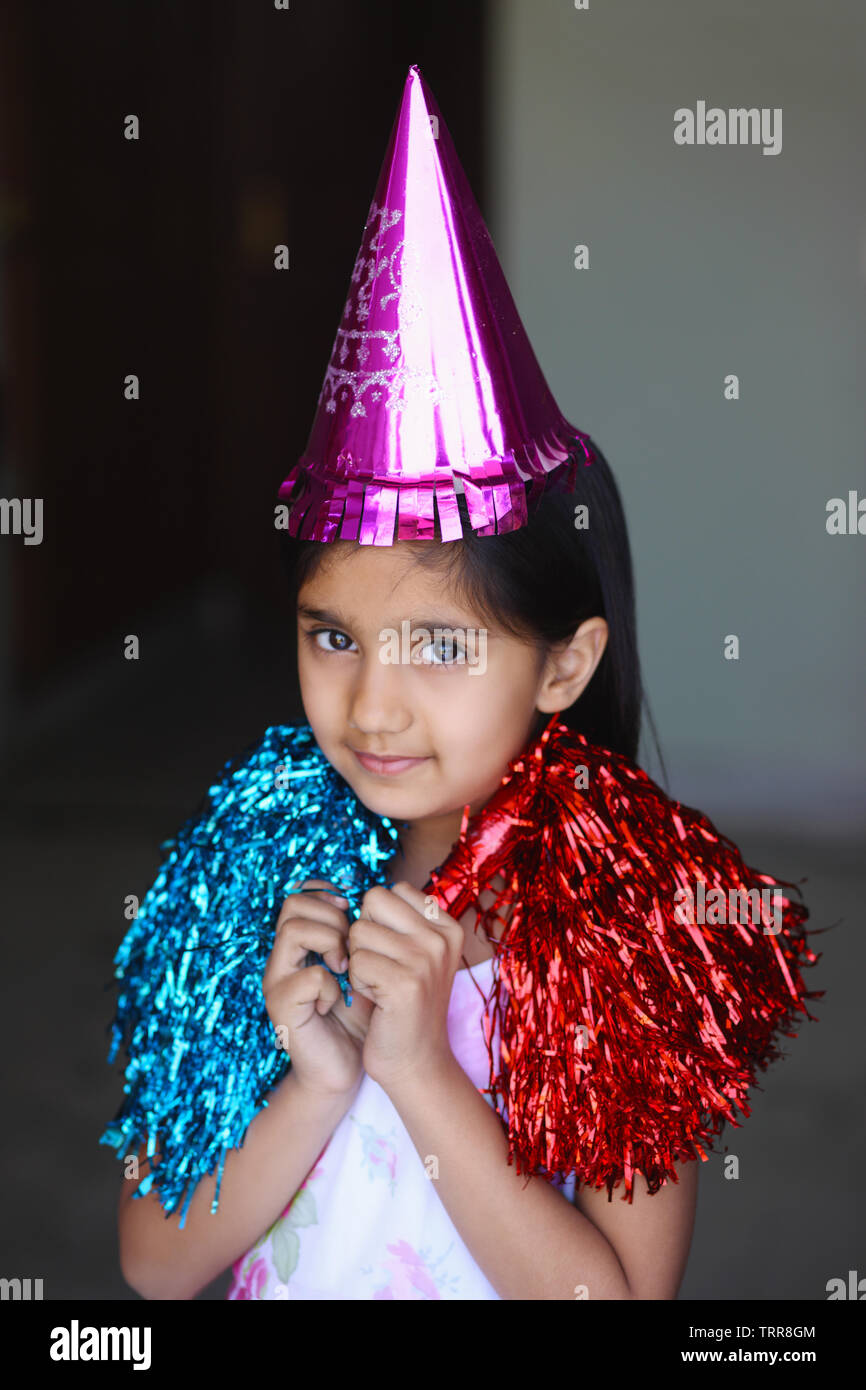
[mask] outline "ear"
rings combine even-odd
[[[602,617],[594,617],[584,621],[570,639],[554,646],[548,655],[542,672],[536,697],[536,708],[543,713],[552,713],[569,707],[578,698],[590,681],[604,653],[609,633],[607,622]]]

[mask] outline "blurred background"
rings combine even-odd
[[[0,824],[2,835],[4,1130],[0,1176],[3,1275],[45,1279],[45,1298],[134,1299],[117,1266],[115,1212],[121,1168],[97,1138],[121,1101],[122,1063],[106,1067],[113,955],[125,931],[123,899],[153,882],[161,843],[197,805],[220,767],[274,725],[303,717],[294,684],[293,625],[270,532],[276,489],[304,447],[408,65],[418,63],[439,101],[545,374],[565,415],[600,444],[618,478],[632,538],[643,674],[673,796],[702,809],[760,870],[801,883],[824,956],[807,983],[828,993],[753,1096],[753,1117],[723,1140],[740,1161],[740,1180],[725,1181],[722,1156],[702,1165],[698,1221],[682,1299],[818,1299],[863,1258],[864,1062],[856,987],[866,965],[861,927],[866,839],[863,616],[866,536],[827,534],[827,502],[866,492],[864,407],[866,236],[866,14],[860,1],[632,0],[577,11],[572,0],[296,1],[285,11],[228,0],[34,6],[12,0],[0,12],[0,498],[43,498],[42,543],[0,533]],[[675,146],[674,109],[706,105],[783,109],[782,148]],[[289,245],[290,270],[273,269],[276,244]],[[140,376],[141,400],[123,398],[128,373]],[[724,660],[727,635],[740,637],[740,660]],[[123,659],[128,635],[140,638],[140,660]],[[724,399],[727,375],[740,377],[740,399]],[[140,118],[140,139],[123,138],[128,115]],[[589,268],[573,268],[577,245],[589,247]],[[649,737],[642,765],[661,777]],[[200,1297],[223,1298],[227,1275]]]

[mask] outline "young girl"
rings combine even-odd
[[[675,915],[673,897],[686,878],[753,889],[776,881],[753,873],[705,818],[669,800],[636,766],[642,709],[629,541],[617,487],[601,451],[559,416],[540,374],[430,91],[411,68],[305,457],[281,490],[290,524],[281,539],[297,621],[299,683],[307,724],[275,727],[213,786],[203,812],[183,829],[117,958],[123,986],[114,1038],[130,1046],[126,1102],[104,1139],[136,1159],[119,1201],[120,1258],[126,1280],[147,1298],[190,1298],[231,1265],[230,1299],[675,1299],[685,1270],[696,1205],[698,1160],[761,1066],[775,1054],[771,1038],[806,996],[797,966],[815,961],[799,928],[806,911],[783,898],[785,921],[704,925]],[[278,1044],[263,1044],[263,1018]],[[188,1188],[180,1223],[172,1213]]]

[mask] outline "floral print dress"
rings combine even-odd
[[[435,1156],[420,1157],[385,1090],[365,1073],[352,1106],[340,1122],[294,1198],[274,1224],[234,1266],[227,1299],[345,1300],[468,1300],[499,1299],[498,1294],[468,1252],[436,1190]],[[446,1020],[453,1055],[480,1091],[489,1084],[489,1059],[481,1026],[485,1003],[493,984],[493,959],[456,972]],[[573,1200],[574,1176],[555,1184],[569,1200]]]

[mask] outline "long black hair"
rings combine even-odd
[[[665,779],[663,756],[640,676],[632,561],[625,517],[616,480],[601,450],[592,442],[595,460],[586,466],[580,450],[573,492],[548,487],[531,508],[527,524],[514,531],[492,536],[479,536],[471,529],[462,492],[457,497],[464,538],[445,544],[425,543],[414,548],[417,564],[446,568],[457,593],[482,615],[517,638],[545,647],[570,639],[584,620],[597,615],[606,619],[609,630],[607,644],[591,680],[577,700],[560,714],[560,720],[595,744],[638,760],[642,715],[648,718]],[[323,556],[323,542],[297,539],[279,530],[281,556],[294,599]],[[540,734],[551,715],[538,713],[532,735]],[[577,527],[577,507],[587,508],[586,528]]]

